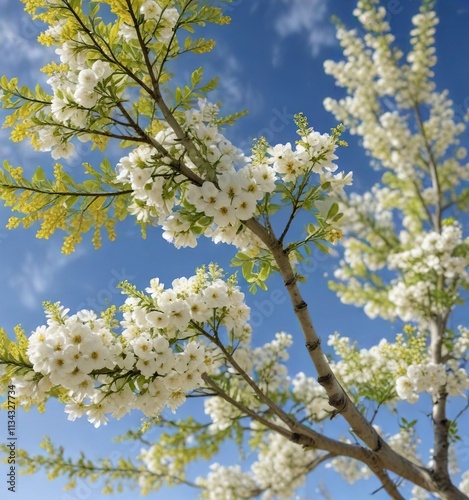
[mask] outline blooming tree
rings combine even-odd
[[[73,178],[56,162],[50,177],[39,167],[30,180],[6,161],[0,174],[0,197],[16,214],[7,223],[10,228],[38,225],[37,237],[48,238],[57,230],[65,231],[63,253],[71,253],[90,229],[94,246],[100,247],[102,229],[114,240],[116,222],[133,215],[144,233],[155,225],[163,228],[163,237],[176,247],[195,247],[201,237],[235,246],[234,262],[253,291],[266,289],[270,274],[280,273],[312,362],[308,373],[287,374],[286,361],[293,336],[280,331],[261,347],[251,347],[250,311],[235,275],[228,276],[215,264],[199,267],[191,278],[181,277],[167,286],[154,277],[144,291],[127,282],[119,284],[126,301],[119,311],[113,306],[104,311],[83,310],[72,313],[59,303],[45,303],[45,323],[27,337],[18,326],[15,342],[2,332],[0,346],[1,390],[14,383],[22,407],[43,406],[51,396],[62,402],[69,420],[85,417],[96,427],[135,411],[144,414],[144,425],[126,436],[147,443],[137,458],[93,463],[83,457],[74,461],[65,457],[63,449],[46,440],[44,457],[21,452],[20,462],[30,473],[42,468],[71,477],[71,487],[78,477],[105,475],[107,493],[122,483],[135,482],[145,494],[165,485],[188,484],[199,489],[202,498],[291,498],[310,472],[325,462],[350,482],[376,475],[390,498],[404,499],[403,483],[411,484],[413,498],[465,499],[469,493],[469,471],[454,482],[456,430],[467,406],[469,329],[463,325],[453,332],[447,322],[469,284],[469,242],[460,215],[469,208],[469,165],[458,139],[466,126],[456,118],[446,91],[438,91],[433,83],[435,16],[432,2],[424,0],[414,22],[407,56],[395,45],[384,7],[376,0],[359,0],[354,12],[361,29],[348,30],[338,22],[337,29],[345,60],[325,63],[325,69],[348,94],[341,100],[326,99],[325,106],[353,134],[358,135],[377,168],[383,170],[382,181],[364,194],[349,193],[353,174],[339,171],[336,163],[342,125],[327,134],[316,132],[301,113],[294,118],[299,133],[294,143],[272,145],[260,137],[250,152],[239,150],[223,133],[242,113],[223,117],[219,107],[206,99],[217,80],[205,81],[202,68],[196,69],[186,83],[171,74],[172,61],[186,55],[210,52],[215,43],[198,35],[206,23],[227,24],[221,3],[199,0],[23,0],[27,12],[48,25],[38,41],[55,48],[58,59],[46,66],[48,89],[20,87],[17,79],[1,78],[2,107],[10,112],[5,121],[14,142],[28,139],[36,150],[49,152],[54,160],[71,157],[77,140],[103,152],[114,141],[125,150],[115,166],[106,158],[99,165],[83,164],[85,180]],[[312,245],[325,252],[343,237],[344,255],[331,286],[343,301],[363,307],[368,316],[402,320],[406,325],[394,341],[381,340],[370,349],[361,349],[348,338],[335,333],[324,343],[315,331],[300,284],[297,264],[308,257]],[[399,432],[391,436],[378,426],[380,416],[390,411],[407,416],[424,392],[429,394],[433,439],[430,463],[420,455],[417,420],[402,418]],[[205,477],[187,478],[186,467],[195,460],[216,458],[222,444],[231,438],[257,452],[250,469],[213,463]],[[206,418],[177,418],[178,408],[193,396],[203,397]],[[338,419],[346,422],[355,441],[334,432]],[[142,438],[155,425],[163,430],[157,443],[149,443]]]

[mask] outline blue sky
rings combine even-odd
[[[226,10],[233,20],[230,26],[210,28],[210,33],[218,40],[214,53],[198,58],[197,64],[205,66],[208,74],[220,74],[221,85],[213,100],[223,100],[227,113],[246,108],[251,112],[228,133],[233,141],[246,149],[254,136],[264,135],[272,143],[294,141],[296,128],[292,121],[293,114],[303,111],[317,130],[326,132],[337,123],[322,108],[324,97],[341,95],[341,91],[322,70],[324,59],[340,59],[340,53],[329,18],[336,13],[347,23],[351,24],[354,2],[346,0],[235,0]],[[117,242],[105,242],[99,251],[94,251],[87,240],[72,257],[60,255],[61,237],[54,237],[47,241],[35,239],[34,231],[2,229],[9,215],[8,209],[0,208],[0,278],[2,285],[0,307],[0,325],[9,331],[19,322],[28,332],[44,322],[41,301],[60,301],[74,312],[78,308],[104,308],[107,303],[121,303],[121,297],[114,285],[125,278],[143,289],[155,275],[167,284],[177,277],[192,274],[197,266],[217,260],[226,270],[234,249],[201,240],[196,250],[176,250],[162,239],[160,229],[149,230],[147,239],[142,241],[139,229],[130,218],[118,227]],[[139,423],[140,415],[136,414],[97,430],[85,421],[68,422],[61,406],[52,401],[45,414],[21,412],[18,416],[18,436],[22,447],[35,452],[43,435],[48,435],[75,455],[82,449],[90,458],[112,454],[136,455],[139,448],[111,443],[112,437]],[[368,347],[384,336],[392,338],[401,325],[369,320],[360,310],[342,304],[327,288],[327,278],[339,261],[334,257],[314,252],[312,261],[304,270],[309,279],[304,289],[317,330],[324,337],[337,330]],[[437,86],[449,89],[459,115],[469,108],[469,29],[469,5],[466,0],[438,3],[440,19],[437,36]],[[30,84],[45,77],[37,70],[50,59],[50,54],[34,41],[41,28],[22,12],[22,4],[16,0],[0,0],[0,72]],[[266,294],[248,298],[255,320],[254,344],[265,343],[278,330],[288,331],[298,340],[291,353],[296,370],[313,374],[298,328],[286,302],[273,309],[266,304],[274,290],[284,294],[280,281],[273,279]],[[87,500],[101,498],[100,490],[82,482],[78,491],[63,493],[61,480],[50,482],[42,475],[19,477],[17,499]],[[339,167],[354,172],[354,190],[364,190],[377,179],[355,138],[346,135],[349,147],[339,152]],[[38,155],[27,145],[8,142],[8,132],[3,129],[0,133],[0,157],[31,171],[40,163],[45,170],[54,163],[47,153]],[[399,41],[406,47],[411,17],[420,2],[413,0],[390,0],[385,2],[392,14],[391,22]],[[350,489],[325,468],[299,492],[306,498],[315,498],[320,477],[335,499],[350,498]],[[196,497],[192,491],[174,489],[154,494],[154,498],[188,499]],[[368,480],[355,490],[354,499],[367,498],[378,485]],[[68,173],[78,172],[82,161],[93,161],[94,157],[86,153],[66,164]],[[228,446],[221,459],[227,464],[238,463],[238,452]],[[0,467],[0,492],[7,491],[3,463]],[[469,468],[469,453],[466,445],[463,449],[462,470]],[[0,417],[0,440],[7,436],[4,413]],[[125,492],[108,498],[135,499],[134,493]],[[190,72],[182,60],[177,68],[182,74]],[[457,315],[467,323],[468,314],[461,310]],[[115,147],[110,153],[112,159],[120,158]],[[386,498],[378,492],[373,498]],[[198,473],[203,473],[204,467],[197,468]]]

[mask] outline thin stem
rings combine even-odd
[[[122,103],[116,103],[123,116],[128,120],[129,125],[143,138],[146,140],[147,144],[152,146],[163,155],[171,159],[170,167],[177,171],[178,173],[182,174],[193,183],[199,186],[203,185],[203,180],[198,175],[185,165],[181,159],[178,160],[172,157],[165,147],[144,131],[133,119],[124,107]]]
[[[118,66],[128,76],[151,96],[152,96],[152,89],[146,85],[144,81],[139,78],[129,69],[120,62],[114,54],[107,43],[106,46],[110,52],[111,55],[108,55],[103,49],[96,39],[93,32],[88,28],[81,18],[69,3],[67,3],[67,7],[70,11],[81,27],[84,31],[89,37],[93,43],[90,47],[96,49],[103,57],[107,62],[112,63]],[[82,43],[83,46],[87,46],[87,44]]]
[[[441,232],[441,219],[442,211],[441,207],[442,201],[442,193],[438,173],[438,169],[435,157],[426,132],[420,110],[418,104],[415,102],[413,107],[416,117],[419,129],[424,142],[425,148],[427,152],[429,161],[429,169],[433,187],[437,196],[437,203],[435,209],[435,213],[432,219],[434,228],[437,232]]]
[[[298,190],[298,194],[294,200],[292,200],[292,208],[291,213],[283,231],[279,238],[278,238],[280,242],[283,242],[299,209],[299,203],[304,186],[308,179],[306,175],[305,175],[301,186]],[[293,192],[295,189],[293,187]]]
[[[63,465],[66,465],[69,474],[78,473],[81,471],[85,471],[91,473],[98,473],[106,475],[112,475],[120,472],[128,477],[137,476],[137,478],[143,474],[165,480],[169,479],[175,481],[176,483],[183,484],[199,489],[201,488],[201,486],[182,478],[174,476],[170,476],[163,474],[157,474],[147,469],[137,469],[118,467],[109,467],[89,466],[67,462]],[[55,459],[43,459],[43,462],[39,465],[46,467],[53,467],[57,466],[57,460]],[[33,461],[35,457],[31,457],[29,460]]]
[[[0,189],[8,189],[15,190],[20,189],[24,191],[28,191],[43,194],[61,196],[86,197],[111,197],[124,195],[132,193],[134,191],[131,189],[119,191],[107,192],[77,192],[59,191],[49,190],[37,188],[30,186],[0,184]]]
[[[416,195],[420,202],[425,212],[430,223],[432,223],[433,219],[432,213],[431,212],[429,208],[425,202],[423,198],[421,190],[417,184],[417,183],[414,179],[412,182],[415,188],[415,191]]]
[[[249,416],[254,420],[262,424],[266,427],[280,434],[287,439],[291,440],[292,432],[285,428],[280,426],[265,418],[255,411],[252,410],[245,405],[239,402],[230,396],[207,374],[203,374],[202,377],[205,382],[222,398],[243,413]]]
[[[143,39],[142,34],[139,28],[138,22],[133,9],[131,0],[126,0],[127,7],[133,22],[137,37],[138,42],[143,55],[144,60],[152,85],[153,89],[153,97],[158,90],[158,84],[157,80],[153,71],[153,65],[150,60],[149,55],[149,51]]]
[[[382,469],[378,468],[375,470],[370,467],[371,469],[382,483],[382,487],[390,496],[392,498],[396,500],[406,500],[400,493],[397,486],[390,478],[386,471]]]
[[[266,395],[252,379],[241,367],[227,350],[223,344],[215,338],[206,333],[204,334],[219,347],[229,362],[233,367],[241,376],[251,388],[259,399],[261,401],[267,405],[271,411],[287,425],[290,427],[292,426],[292,417],[287,414]]]
[[[130,0],[125,0],[136,31],[139,44],[142,51],[145,63],[153,88],[151,89],[145,85],[145,90],[149,93],[162,113],[167,123],[175,133],[178,139],[187,151],[189,156],[196,166],[202,169],[207,175],[208,180],[213,180],[215,173],[211,171],[211,166],[203,158],[200,152],[193,142],[182,128],[172,112],[167,105],[162,96],[159,85],[159,82],[153,70],[153,65],[150,60],[148,53],[148,48],[144,41],[134,12]],[[192,2],[189,1],[185,8]]]
[[[108,131],[92,129],[82,129],[74,127],[64,124],[60,123],[48,122],[44,122],[40,124],[49,127],[56,127],[58,126],[63,129],[69,131],[74,132],[78,134],[84,134],[97,135],[117,139],[124,141],[131,141],[145,143],[147,141],[141,138],[129,135],[118,134],[118,133]],[[117,120],[112,117],[107,117],[113,122],[119,125],[127,126],[129,125]],[[82,109],[81,107],[76,109]]]

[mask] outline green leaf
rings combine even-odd
[[[243,261],[247,261],[251,260],[251,257],[248,255],[242,252],[238,252],[235,257],[235,258]]]
[[[42,181],[46,178],[44,170],[39,166],[38,166],[35,171],[32,177],[32,182],[34,183],[38,183]]]
[[[210,80],[203,86],[199,87],[198,91],[205,93],[209,92],[217,88],[218,87],[219,77],[214,77],[214,78]]]
[[[95,180],[87,180],[83,182],[83,186],[87,191],[92,192],[100,189],[101,187],[101,183]]]
[[[329,209],[326,218],[327,220],[332,218],[336,215],[338,214],[339,208],[338,204],[335,202],[334,202]]]
[[[182,92],[180,87],[177,87],[175,91],[175,100],[176,104],[179,104],[181,102],[182,98]]]
[[[203,76],[203,67],[200,67],[194,71],[191,76],[191,84],[194,89],[201,81]]]
[[[270,264],[268,263],[264,263],[258,275],[258,279],[263,282],[264,281],[268,278],[271,273],[272,269]]]
[[[254,264],[252,261],[246,261],[242,266],[242,274],[245,279],[249,282],[251,281],[252,277],[252,272]]]
[[[316,248],[320,249],[323,253],[328,254],[330,250],[330,248],[324,244],[318,241],[313,241],[313,243],[318,247]]]

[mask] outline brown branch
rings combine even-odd
[[[323,435],[316,432],[296,420],[286,413],[271,400],[267,397],[252,379],[237,363],[231,355],[226,349],[223,344],[206,332],[202,332],[212,340],[222,351],[230,363],[249,385],[254,391],[257,397],[268,406],[272,413],[282,420],[291,430],[296,435],[301,435],[308,436],[314,443],[313,447],[316,448],[326,450],[334,454],[341,455],[331,448],[332,443]],[[377,455],[361,447],[354,447],[363,450],[363,454],[360,458],[354,457],[367,464],[374,474],[378,477],[382,484],[384,489],[390,494],[391,498],[398,500],[405,500],[400,494],[395,483],[390,479],[388,474],[381,464]],[[324,439],[328,440],[325,448],[317,444],[324,441]],[[225,399],[232,404],[233,399]],[[333,444],[339,443],[344,444],[337,441]],[[254,418],[252,413],[249,415]],[[317,347],[320,347],[318,342]]]
[[[288,440],[308,448],[312,448],[329,452],[336,456],[340,455],[355,459],[367,464],[372,460],[373,452],[362,447],[346,443],[329,438],[301,424],[295,425],[295,428],[300,432],[294,432],[284,427],[278,425],[252,410],[245,405],[237,401],[227,394],[207,373],[202,375],[203,380],[222,398],[238,409],[244,414],[263,425],[267,428],[279,433]]]
[[[20,190],[34,192],[42,194],[61,196],[88,197],[110,197],[119,196],[132,193],[134,191],[131,189],[119,191],[107,192],[78,192],[58,191],[35,188],[36,187],[28,186],[14,185],[0,184],[0,189]]]
[[[272,430],[279,433],[284,437],[295,443],[300,444],[307,448],[314,448],[320,450],[328,451],[328,453],[320,456],[311,462],[308,468],[309,472],[325,461],[338,455],[356,459],[366,464],[378,478],[381,482],[384,488],[389,494],[391,498],[398,500],[405,500],[399,492],[396,485],[389,477],[387,473],[379,464],[379,459],[376,454],[360,446],[356,446],[330,439],[323,435],[316,432],[309,428],[297,423],[294,427],[302,433],[291,432],[284,428],[263,417],[258,413],[250,409],[232,398],[222,389],[206,373],[202,377],[207,384],[221,397],[245,414]]]
[[[244,414],[250,416],[254,420],[260,423],[266,427],[278,433],[287,439],[291,440],[292,432],[285,428],[276,424],[260,415],[260,414],[252,410],[245,405],[239,402],[230,396],[219,386],[215,382],[207,373],[202,375],[203,380],[209,385],[209,387],[213,390],[223,399],[239,410]]]
[[[160,153],[164,156],[168,157],[171,161],[170,167],[174,170],[183,175],[196,185],[200,186],[203,184],[203,180],[194,172],[190,168],[186,166],[182,160],[173,158],[164,146],[146,133],[130,115],[121,102],[116,104],[123,115],[128,121],[129,125],[143,138],[145,139],[146,143],[152,146]]]
[[[153,65],[150,60],[148,48],[144,41],[134,12],[130,0],[125,0],[133,22],[140,48],[143,54],[144,60],[153,88],[146,87],[147,93],[148,91],[162,113],[167,123],[175,133],[177,138],[185,148],[194,164],[202,170],[207,176],[208,180],[215,180],[215,173],[208,162],[204,160],[200,152],[176,119],[164,100],[161,93],[158,80],[153,70]]]
[[[293,429],[294,425],[292,417],[285,412],[269,398],[246,372],[236,361],[223,344],[223,343],[200,328],[193,321],[193,325],[214,343],[221,350],[228,361],[232,366],[251,388],[260,401],[267,405],[273,414],[285,423],[289,427]]]
[[[399,500],[405,500],[405,498],[401,495],[395,482],[391,480],[387,472],[376,463],[368,464],[368,465],[372,471],[377,477],[380,481],[382,485],[382,489],[383,489],[389,494],[392,499]]]
[[[446,415],[447,392],[444,384],[438,388],[436,396],[433,402],[432,413],[432,420],[434,439],[434,451],[432,465],[434,480],[443,490],[453,485],[450,477],[448,465],[449,439],[449,421]],[[430,324],[430,355],[433,363],[438,364],[442,363],[442,355],[443,337],[446,325],[446,321],[440,316],[433,319]]]
[[[255,218],[245,222],[245,225],[259,237],[271,252],[283,278],[295,313],[303,331],[308,351],[318,373],[318,381],[324,388],[329,398],[329,404],[337,409],[331,418],[340,413],[350,425],[353,431],[377,456],[381,469],[387,469],[405,478],[429,491],[438,491],[428,470],[412,463],[397,453],[381,438],[373,427],[358,410],[337,380],[331,369],[326,357],[321,347],[320,339],[315,330],[309,314],[307,305],[302,296],[298,287],[296,277],[287,255],[281,245],[272,234],[267,232]]]

